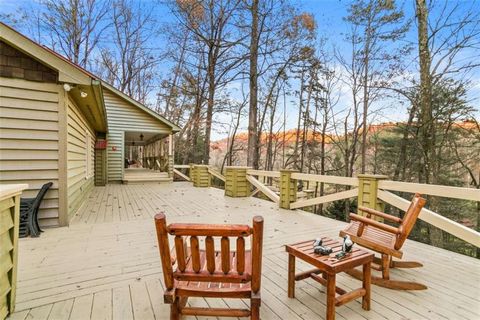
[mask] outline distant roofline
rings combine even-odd
[[[171,127],[173,132],[178,132],[181,130],[179,126],[175,124],[168,120],[164,117],[153,110],[147,107],[133,98],[128,95],[117,89],[113,86],[105,81],[102,80],[101,82],[104,87],[116,94],[120,97],[128,102],[132,103],[134,105],[168,126]]]

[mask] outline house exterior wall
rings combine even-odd
[[[106,110],[107,114],[108,130],[107,141],[108,139],[107,156],[107,178],[109,183],[122,181],[124,159],[124,132],[132,131],[137,132],[154,132],[167,134],[171,133],[171,128],[156,119],[144,111],[126,101],[106,88],[103,91]]]
[[[95,133],[91,126],[87,121],[82,113],[72,99],[68,98],[67,101],[67,182],[68,214],[70,218],[86,198],[94,185],[94,175]]]
[[[41,225],[46,226],[58,225],[59,211],[59,108],[62,87],[53,83],[36,82],[10,78],[0,77],[0,183],[4,184],[11,183],[25,183],[30,186],[21,196],[26,197],[35,197],[43,184],[52,181],[53,185],[46,195],[39,211],[39,217]]]

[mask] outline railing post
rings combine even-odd
[[[284,170],[280,170],[280,197],[279,208],[290,209],[290,203],[295,202],[297,197],[297,183],[296,179],[292,179],[291,176],[292,173],[299,172],[294,170],[282,169]]]
[[[194,187],[210,187],[210,175],[208,171],[208,165],[194,165],[195,179],[193,182]]]
[[[249,167],[227,166],[225,173],[225,196],[234,197],[248,197],[250,192],[250,183],[246,180],[247,174],[247,170],[251,168]]]
[[[363,206],[384,212],[384,203],[377,198],[378,190],[378,181],[388,179],[388,176],[383,175],[363,174],[358,175],[359,184],[358,189],[359,189],[358,196],[358,206]],[[366,215],[362,212],[357,210],[358,215]]]
[[[174,168],[174,158],[173,154],[169,154],[171,155],[168,155],[168,176],[171,178],[175,177],[174,176],[173,170]],[[159,168],[159,172],[161,170],[160,166]],[[159,162],[160,164],[160,159]]]

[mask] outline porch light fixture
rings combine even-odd
[[[140,141],[143,141],[144,135],[141,133],[139,137],[140,137]]]
[[[66,82],[63,86],[64,90],[67,92],[72,91],[70,90],[74,87],[73,86],[67,83]]]
[[[80,93],[81,98],[86,98],[88,95],[86,92],[82,91]]]

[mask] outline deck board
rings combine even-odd
[[[279,209],[274,203],[254,198],[225,198],[221,190],[210,188],[193,188],[190,183],[169,184],[109,185],[105,187],[96,187],[75,216],[69,227],[48,229],[38,238],[20,239],[19,267],[16,312],[10,319],[168,319],[169,306],[163,303],[163,279],[153,223],[154,214],[161,211],[166,213],[168,222],[250,223],[254,215],[261,214],[265,221],[261,319],[323,319],[325,315],[325,289],[313,280],[296,282],[296,299],[287,299],[287,258],[283,245],[321,236],[336,237],[345,223],[303,212]],[[416,269],[392,270],[392,278],[420,281],[429,287],[427,291],[401,292],[372,286],[372,311],[362,310],[360,300],[336,308],[338,319],[480,319],[480,261],[475,259],[408,240],[404,247],[405,259],[421,261],[425,267]],[[248,306],[248,301],[227,299],[191,299],[188,305],[240,308]],[[360,286],[360,282],[341,273],[338,277],[339,286],[352,290]],[[297,262],[298,271],[312,268],[305,263]],[[206,317],[197,317],[197,319],[213,319]]]

